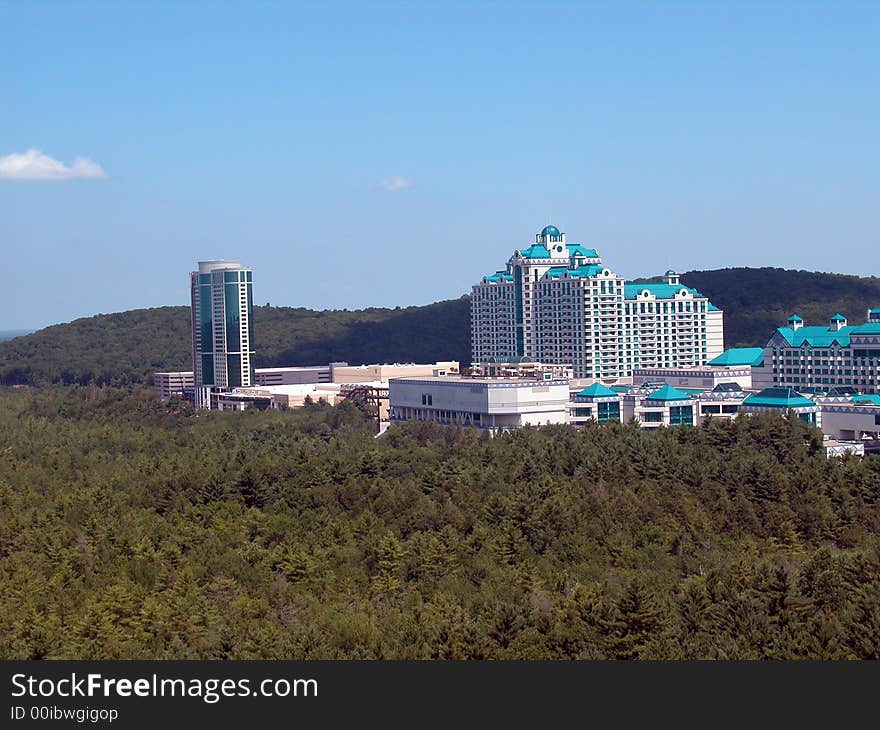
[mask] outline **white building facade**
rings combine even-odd
[[[534,381],[524,380],[499,380],[453,377],[444,377],[391,379],[389,383],[390,419],[392,423],[411,420],[431,421],[446,425],[461,425],[489,431],[501,431],[530,425],[567,424],[569,419],[569,384],[567,380]]]
[[[515,360],[524,356],[543,362],[571,364],[575,378],[629,378],[635,368],[700,366],[723,352],[723,313],[698,291],[683,285],[674,271],[668,271],[661,282],[629,283],[604,264],[596,249],[566,242],[566,236],[553,226],[546,226],[530,247],[515,250],[505,269],[483,278],[472,290],[472,338],[474,363]]]
[[[252,306],[252,270],[237,261],[216,260],[199,262],[199,268],[190,275],[191,289],[192,339],[195,403],[197,407],[210,407],[213,394],[239,387],[248,387],[254,384],[254,363]]]

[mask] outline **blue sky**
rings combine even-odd
[[[610,266],[628,278],[676,270],[748,265],[880,275],[880,43],[880,3],[693,3],[599,2],[25,3],[0,0],[0,84],[4,101],[0,127],[0,232],[7,287],[0,329],[41,326],[101,312],[188,302],[187,275],[199,258],[239,258],[254,268],[256,302],[317,308],[412,305],[459,296],[552,221],[573,240],[597,247]],[[47,179],[21,179],[36,164]]]

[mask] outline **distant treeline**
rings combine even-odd
[[[91,386],[0,391],[0,659],[270,659],[371,658],[402,659],[785,659],[880,658],[880,458],[825,460],[819,432],[776,414],[650,432],[630,425],[529,428],[492,439],[466,430],[414,423],[393,427],[378,441],[365,414],[354,404],[308,406],[293,412],[194,413],[188,404]]]
[[[744,346],[764,346],[775,328],[784,326],[789,316],[795,313],[802,317],[807,325],[828,326],[831,315],[840,313],[847,317],[850,324],[860,324],[865,321],[868,309],[880,307],[880,278],[766,268],[732,268],[712,271],[694,271],[682,275],[683,282],[707,295],[714,304],[724,310],[725,339],[727,347]]]
[[[449,359],[470,363],[470,300],[467,296],[426,306],[390,309],[312,311],[304,308],[255,307],[256,367],[321,364],[341,360],[354,364],[381,362],[430,362]],[[55,326],[0,344],[0,384],[89,383],[121,385],[146,382],[151,371],[191,369],[189,307],[162,307],[86,318]],[[740,269],[690,272],[682,275],[682,281],[708,295],[711,301],[724,310],[726,346],[764,346],[775,327],[781,326],[793,311],[812,324],[823,324],[838,311],[850,318],[851,323],[862,323],[868,308],[880,306],[880,279],[777,269]]]

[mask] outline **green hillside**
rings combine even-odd
[[[354,364],[381,362],[431,362],[442,359],[470,360],[469,298],[461,298],[418,307],[382,309],[316,311],[300,308],[255,306],[254,323],[257,340],[256,367],[319,364],[342,360]],[[0,344],[0,384],[87,383],[122,385],[146,381],[152,371],[191,369],[190,309],[178,306],[136,310],[108,315],[98,315],[51,327]]]
[[[342,360],[355,364],[378,362],[431,362],[448,358],[470,363],[469,296],[424,306],[391,309],[339,310],[320,311],[283,307],[255,307],[256,363],[258,367],[319,364]],[[80,319],[0,343],[0,384],[76,383],[123,384],[145,381],[154,370],[191,369],[189,307],[161,307]],[[812,324],[822,324],[838,311],[855,323],[863,322],[868,308],[880,306],[880,279],[768,268],[757,269],[737,268],[708,271],[694,271],[681,275],[686,284],[700,290],[725,312],[725,337],[727,346],[762,346],[776,327],[782,325],[793,311]]]
[[[799,314],[808,325],[827,325],[829,318],[838,312],[848,317],[850,324],[859,324],[865,321],[867,309],[880,306],[880,278],[767,268],[732,268],[719,270],[689,272],[682,275],[682,281],[707,295],[714,304],[724,310],[725,338],[727,347],[742,346],[764,346],[775,328],[782,326],[793,312]]]

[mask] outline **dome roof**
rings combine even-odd
[[[543,236],[559,237],[560,235],[559,229],[552,225],[547,225],[542,229],[541,234]]]
[[[666,271],[665,276],[675,276],[677,275],[675,271],[670,269]]]

